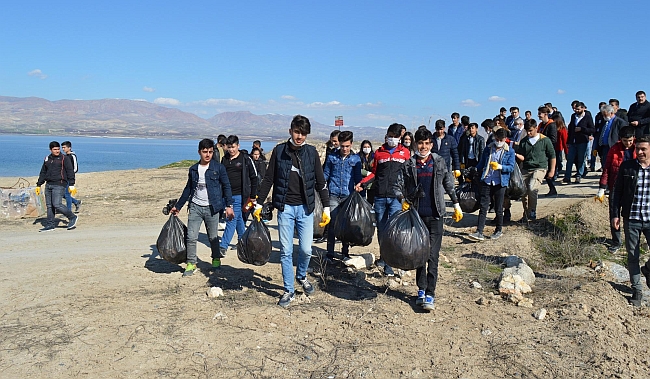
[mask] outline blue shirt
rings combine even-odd
[[[494,185],[497,183],[501,183],[500,173],[499,170],[492,170],[490,167],[488,173],[484,179],[485,184]],[[499,149],[496,149],[492,152],[490,157],[489,162],[500,162],[502,156],[504,152],[503,148]]]
[[[607,122],[606,126],[601,135],[601,139],[600,144],[603,145],[608,145],[609,133],[610,135],[612,124],[616,116],[614,116]]]

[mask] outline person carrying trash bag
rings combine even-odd
[[[200,141],[198,147],[198,153],[200,157],[200,161],[189,168],[187,183],[180,197],[175,205],[170,211],[175,217],[189,199],[189,206],[187,240],[187,262],[183,277],[194,275],[197,262],[197,243],[201,222],[204,222],[210,245],[212,256],[212,268],[220,268],[222,255],[219,244],[218,227],[220,212],[225,209],[226,219],[234,219],[232,192],[225,166],[212,159],[214,152],[214,142],[207,138]]]
[[[353,133],[350,131],[341,131],[338,136],[339,149],[331,154],[327,155],[323,169],[324,175],[329,191],[329,203],[332,220],[336,220],[340,210],[339,205],[343,203],[348,198],[350,194],[355,192],[355,185],[360,182],[362,178],[361,171],[362,166],[360,157],[352,153]],[[329,225],[327,235],[327,253],[326,257],[329,263],[333,263],[334,255],[334,249],[336,237],[334,225]],[[341,252],[344,258],[349,257],[349,243],[343,240]]]
[[[430,247],[428,258],[425,264],[416,270],[416,279],[418,288],[416,304],[422,306],[425,310],[430,311],[434,309],[435,293],[438,275],[438,263],[443,233],[443,223],[445,212],[445,202],[443,193],[447,193],[453,203],[454,212],[452,217],[455,222],[459,222],[463,216],[454,188],[454,176],[447,168],[445,160],[437,154],[431,152],[432,141],[432,133],[426,128],[417,130],[414,137],[416,145],[415,153],[416,157],[409,160],[405,166],[403,179],[406,188],[411,190],[410,199],[403,202],[402,209],[407,210],[413,205],[428,230]]]
[[[254,217],[252,221],[237,244],[237,254],[240,261],[244,263],[259,266],[266,264],[269,260],[272,247],[270,232],[267,226],[262,221]]]
[[[329,196],[319,156],[315,147],[306,143],[307,136],[311,133],[311,125],[309,119],[297,114],[292,120],[289,132],[290,138],[287,142],[279,144],[272,151],[267,170],[258,193],[258,199],[265,200],[273,186],[272,204],[278,211],[277,215],[278,231],[281,246],[280,257],[283,278],[284,292],[277,304],[286,309],[295,298],[294,289],[294,279],[298,281],[306,295],[310,295],[316,291],[306,276],[312,253],[315,201],[316,193],[319,193],[321,199],[324,204],[329,204]],[[299,252],[295,276],[293,269],[293,245],[294,227],[298,230]],[[330,221],[330,213],[329,206],[324,206],[320,226],[324,228]],[[257,203],[253,216],[260,221],[263,206]]]

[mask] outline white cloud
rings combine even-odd
[[[280,99],[289,100],[296,100],[296,97],[295,97],[291,95],[284,95],[280,97],[282,98]]]
[[[134,101],[147,102],[147,100],[145,99],[131,99]]]
[[[28,76],[32,76],[41,79],[46,79],[48,76],[45,74],[39,69],[35,69],[27,73]]]
[[[482,105],[471,99],[461,100],[461,105],[467,107],[478,107]]]
[[[504,97],[502,97],[494,95],[495,96],[490,96],[488,99],[488,101],[495,102],[502,102],[506,100]]]
[[[155,89],[151,87],[144,86],[143,89],[144,92],[151,92],[149,93],[155,92]]]
[[[566,92],[566,91],[562,89],[558,89],[557,92],[557,94],[565,94]]]
[[[341,108],[346,107],[338,101],[334,100],[326,103],[320,102],[311,102],[313,103],[306,104],[306,107],[311,108]]]
[[[359,104],[355,107],[360,108],[378,108],[383,106],[383,103],[379,102],[373,103],[368,102],[368,103]]]
[[[154,104],[163,105],[179,106],[181,104],[179,100],[171,98],[165,98],[159,97],[161,98],[156,98],[153,102]]]
[[[222,107],[254,107],[254,104],[248,102],[230,98],[228,99],[219,99],[211,98],[197,102],[198,104],[203,106]]]
[[[396,119],[393,116],[381,114],[366,114],[366,118],[373,120],[384,121],[392,121]]]

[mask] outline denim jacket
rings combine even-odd
[[[211,160],[205,174],[205,178],[209,201],[212,215],[215,215],[228,206],[232,206],[233,202],[230,183],[228,177],[225,167],[221,164]],[[198,183],[199,175],[198,170],[199,162],[189,168],[188,176],[188,180],[181,196],[175,206],[179,211],[187,201],[192,199],[195,190]]]
[[[351,153],[347,156],[342,158],[340,154],[336,153],[327,155],[323,169],[325,179],[328,185],[329,193],[337,197],[345,197],[350,195],[354,190],[354,186],[362,180],[361,170],[362,166],[360,157],[356,154]]]
[[[500,186],[507,187],[509,183],[510,175],[514,170],[515,160],[515,154],[508,144],[504,144],[504,151],[499,162],[498,163],[502,165],[502,169],[500,171]],[[495,143],[493,142],[486,147],[482,155],[476,170],[481,173],[481,183],[486,178],[490,170],[489,161],[492,153],[496,148]]]

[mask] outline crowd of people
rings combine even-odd
[[[200,160],[189,169],[186,186],[171,212],[175,215],[188,202],[187,262],[183,276],[193,275],[197,265],[196,246],[201,223],[205,223],[212,254],[212,268],[218,270],[236,231],[238,239],[242,239],[250,213],[259,221],[264,202],[270,194],[269,207],[276,209],[284,292],[277,304],[286,308],[294,299],[296,281],[307,296],[315,291],[306,275],[312,254],[315,222],[322,228],[337,216],[339,207],[353,192],[359,192],[375,209],[377,236],[383,235],[392,216],[413,206],[429,231],[431,248],[427,263],[416,271],[418,289],[416,303],[428,311],[434,309],[439,253],[446,210],[444,194],[448,195],[453,205],[452,219],[457,223],[464,216],[455,189],[455,183],[473,182],[477,184],[476,197],[480,205],[476,231],[466,237],[471,241],[495,240],[503,236],[503,225],[512,221],[510,181],[513,175],[521,176],[523,213],[519,222],[528,223],[537,221],[538,193],[545,183],[549,190],[546,196],[557,196],[556,182],[579,184],[589,171],[595,172],[598,157],[601,175],[595,200],[603,202],[608,194],[612,237],[608,250],[615,254],[621,247],[621,223],[625,230],[625,242],[633,293],[631,303],[639,306],[642,298],[640,275],[644,275],[650,287],[650,263],[639,266],[639,241],[641,233],[650,238],[650,129],[650,106],[643,91],[639,91],[629,110],[621,109],[616,98],[600,104],[595,118],[582,101],[571,102],[573,112],[568,120],[549,102],[537,108],[538,123],[528,109],[521,118],[519,107],[502,108],[496,117],[480,122],[485,133],[479,133],[479,124],[457,113],[452,113],[449,127],[442,119],[435,121],[433,131],[423,124],[411,133],[402,124],[394,123],[387,128],[384,143],[375,149],[368,139],[360,143],[358,153],[353,152],[354,132],[335,130],[331,133],[323,162],[314,146],[305,143],[312,129],[309,119],[298,114],[291,122],[288,141],[276,145],[267,160],[259,141],[255,141],[250,152],[241,149],[236,135],[201,140],[198,147]],[[68,229],[74,228],[79,217],[70,212],[71,204],[80,205],[73,198],[65,209],[60,203],[66,189],[74,196],[75,158],[70,165],[60,153],[58,142],[52,142],[37,184],[45,183],[49,223],[57,210],[69,218]],[[327,241],[326,258],[330,263],[349,258],[349,245],[342,240],[340,255],[335,251],[336,239],[331,227],[322,238]],[[495,212],[495,231],[489,237],[483,234],[488,213]],[[375,264],[387,276],[395,276],[395,271],[379,256]],[[299,249],[294,275],[293,243],[295,233]],[[318,200],[322,205],[321,220],[313,220]],[[220,239],[218,233],[220,222],[226,222]],[[52,230],[53,226],[48,223],[42,231]]]

